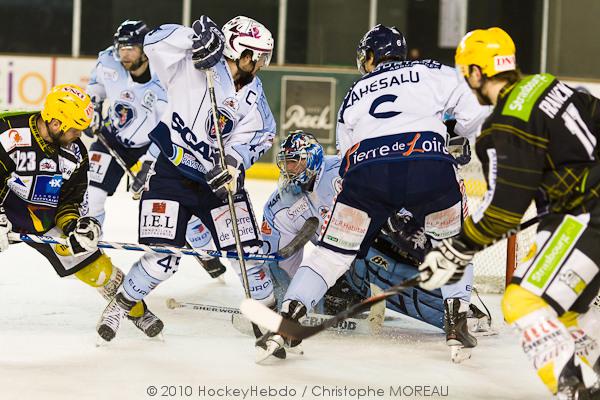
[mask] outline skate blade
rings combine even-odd
[[[457,364],[462,362],[471,358],[471,349],[469,348],[465,348],[461,345],[451,345],[450,347],[449,345],[451,356],[451,360],[452,362]]]
[[[108,341],[107,341],[98,334],[96,332],[96,338],[95,347],[98,348],[108,347],[110,342]]]
[[[260,347],[256,347],[257,353],[255,359],[255,363],[259,364],[260,363],[271,358],[271,357],[279,359],[286,359],[286,350],[278,343],[269,339],[266,343],[266,349]]]
[[[299,345],[292,347],[286,347],[285,349],[288,353],[302,356],[304,353],[303,347],[300,343]]]

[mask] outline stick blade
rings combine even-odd
[[[305,245],[316,232],[316,231],[319,226],[319,219],[313,216],[307,219],[303,225],[300,230],[292,240],[288,244],[278,251],[278,254],[283,258],[288,258],[299,251],[299,250],[305,246]]]
[[[252,322],[272,332],[278,332],[282,323],[283,319],[280,315],[256,300],[250,299],[244,299],[240,306],[240,310],[244,316],[245,316]]]

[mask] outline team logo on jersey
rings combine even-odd
[[[116,123],[116,127],[119,129],[123,129],[131,123],[135,117],[135,110],[128,105],[121,103],[117,103],[114,108],[114,119]]]
[[[157,95],[152,91],[148,90],[144,92],[144,93],[142,101],[142,105],[150,110],[153,109],[157,99]]]
[[[36,177],[31,198],[32,202],[54,206],[58,204],[61,188],[63,184],[63,179],[62,175],[40,175]]]
[[[333,187],[337,195],[338,194],[342,191],[342,189],[343,179],[340,177],[335,177],[333,181]]]
[[[234,110],[235,111],[237,111],[239,107],[239,103],[238,100],[232,97],[227,97],[223,102],[224,105]]]
[[[135,98],[135,97],[132,91],[128,90],[126,90],[121,92],[121,97],[124,101],[125,100],[132,102]]]
[[[8,179],[7,184],[8,188],[19,197],[22,199],[27,200],[29,196],[31,190],[33,178],[29,176],[20,176],[13,173],[11,177]]]
[[[6,151],[8,152],[15,148],[20,147],[26,147],[31,146],[31,133],[29,128],[18,128],[16,129],[10,129],[1,133],[0,136],[0,142]]]
[[[319,209],[319,213],[322,219],[325,219],[328,214],[330,210],[330,208],[326,206],[320,206]]]
[[[389,264],[387,260],[383,257],[378,255],[371,258],[370,261],[371,262],[383,268],[387,271],[389,266]]]
[[[218,108],[218,117],[219,129],[223,138],[227,136],[233,129],[234,125],[234,120],[232,114],[224,108]],[[206,132],[209,132],[209,137],[212,141],[216,141],[216,135],[213,122],[213,116],[210,112],[205,123],[205,128]]]
[[[266,219],[263,218],[263,220],[261,226],[261,233],[268,236],[272,234],[272,230]]]
[[[55,161],[51,159],[45,158],[39,162],[39,171],[42,172],[56,172],[57,168],[57,165]]]

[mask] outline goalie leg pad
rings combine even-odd
[[[110,259],[106,254],[102,254],[102,255],[80,270],[74,274],[76,278],[93,287],[99,288],[105,286],[109,281],[113,273],[113,265]]]
[[[129,300],[141,300],[146,296],[159,284],[172,276],[178,269],[181,256],[151,253],[147,253],[138,261],[134,264],[124,280],[123,287],[124,293]]]

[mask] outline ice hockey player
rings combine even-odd
[[[208,17],[202,16],[191,28],[173,24],[163,25],[145,36],[144,48],[152,69],[163,83],[170,100],[160,122],[150,135],[161,151],[156,162],[154,175],[150,178],[148,190],[143,193],[140,205],[139,243],[183,246],[185,239],[186,225],[192,215],[199,217],[209,229],[218,249],[233,249],[235,245],[227,203],[227,190],[234,192],[242,244],[247,252],[259,251],[258,229],[248,196],[243,186],[244,171],[270,148],[275,131],[275,123],[257,74],[259,70],[269,64],[274,42],[271,34],[267,28],[253,19],[241,16],[235,17],[224,25],[222,30]],[[150,293],[158,284],[171,277],[178,270],[180,255],[145,254],[131,269],[127,276],[123,287],[101,316],[98,332],[106,340],[111,340],[116,334],[121,319],[135,303]],[[217,145],[207,81],[207,68],[215,74],[215,89],[219,128],[223,135],[227,167],[224,171],[219,167]],[[260,287],[269,276],[260,270],[261,262],[247,262],[247,272],[251,287]],[[234,265],[241,275],[239,263],[235,260]],[[260,299],[260,293],[253,292],[253,296]],[[272,296],[264,302],[274,302]]]
[[[155,72],[151,71],[148,59],[143,50],[143,40],[149,29],[143,21],[133,20],[126,20],[118,28],[114,36],[114,44],[100,53],[86,90],[94,103],[94,119],[88,131],[93,137],[99,130],[111,148],[107,149],[100,139],[93,143],[90,150],[89,214],[103,224],[105,217],[105,204],[107,197],[113,195],[125,171],[111,153],[116,153],[129,168],[140,162],[141,168],[131,186],[131,190],[138,195],[143,189],[147,178],[152,172],[156,158],[160,151],[156,145],[151,145],[149,134],[156,126],[166,108],[167,96]],[[219,271],[224,272],[225,268],[217,258],[197,258],[207,271]],[[198,224],[195,220],[191,225],[189,241],[193,243],[197,242],[200,235],[195,232],[192,227]],[[104,103],[108,105],[108,115],[104,118],[102,114]],[[210,237],[199,245],[206,247],[210,244]]]
[[[75,85],[65,84],[54,87],[47,96],[42,112],[5,112],[0,115],[0,253],[9,247],[8,233],[12,231],[22,233],[42,234],[52,236],[66,236],[69,246],[28,243],[48,260],[60,277],[73,276],[98,290],[107,301],[112,299],[125,276],[97,246],[101,228],[97,220],[88,216],[80,216],[80,208],[85,208],[84,196],[88,185],[88,153],[80,138],[82,131],[88,127],[92,119],[93,107],[89,97],[84,90]],[[130,311],[128,315],[135,325],[149,336],[156,336],[162,328],[162,322],[140,301]]]
[[[537,209],[548,209],[549,213],[541,216],[530,261],[518,266],[511,283],[506,289],[502,302],[504,319],[519,331],[522,347],[544,384],[560,399],[599,398],[597,387],[585,388],[597,384],[600,319],[597,307],[588,307],[598,292],[599,282],[600,205],[598,198],[600,187],[600,164],[598,160],[598,133],[600,118],[599,100],[591,95],[576,91],[549,74],[536,74],[522,78],[517,68],[514,42],[506,32],[499,28],[471,31],[461,41],[456,51],[455,63],[481,104],[495,105],[494,112],[486,119],[476,146],[477,153],[485,171],[488,188],[482,207],[466,220],[458,237],[444,240],[441,246],[429,253],[421,266],[424,289],[431,289],[460,278],[464,267],[478,251],[518,225],[525,211],[535,198]]]
[[[274,252],[291,241],[298,233],[305,221],[312,216],[318,217],[322,223],[326,220],[335,197],[341,191],[342,185],[339,169],[341,162],[337,156],[324,156],[322,147],[312,134],[301,131],[295,131],[285,138],[277,157],[277,164],[281,172],[278,190],[271,195],[264,207],[261,231],[266,253]],[[425,254],[432,244],[423,227],[426,221],[432,229],[432,233],[439,238],[435,228],[436,215],[422,216],[423,222],[421,226],[407,209],[390,217],[365,256],[357,258],[348,272],[337,280],[325,295],[324,300],[314,307],[317,312],[334,314],[370,295],[370,282],[385,290],[385,289],[417,273],[417,267],[423,260]],[[466,324],[467,311],[483,319],[485,315],[474,306],[469,307],[473,275],[471,265],[470,270],[460,282],[431,292],[420,289],[411,289],[387,302],[389,308],[446,330],[448,345],[471,347],[476,346],[476,339],[468,332]],[[290,280],[301,265],[304,252],[300,251],[283,261],[268,263],[273,280],[276,297],[281,304]],[[446,231],[447,236],[459,232],[462,217],[459,213],[454,231]],[[319,235],[318,230],[311,241],[316,245]],[[459,203],[458,210],[466,210]],[[457,179],[453,176],[453,182],[458,185]],[[464,311],[459,313],[462,304]]]
[[[372,242],[388,219],[402,208],[410,209],[413,215],[427,215],[446,210],[459,221],[461,193],[457,184],[453,158],[447,151],[445,146],[447,131],[442,119],[445,112],[452,113],[456,119],[455,132],[462,136],[473,136],[487,112],[468,95],[469,89],[459,78],[453,69],[431,60],[406,61],[406,43],[404,37],[396,28],[377,25],[365,34],[357,47],[357,67],[365,75],[350,88],[339,110],[337,125],[337,143],[342,159],[340,170],[343,184],[323,228],[318,244],[302,261],[290,284],[281,308],[282,315],[295,320],[304,315],[349,268],[356,256],[364,257]],[[466,304],[459,312],[467,312]]]

